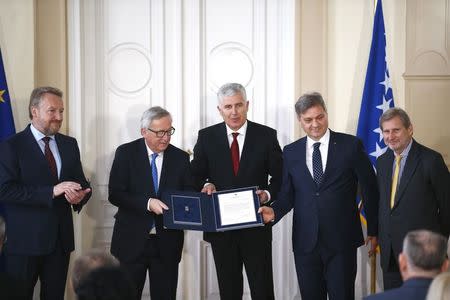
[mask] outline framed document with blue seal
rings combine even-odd
[[[219,191],[209,195],[205,193],[178,191],[167,192],[163,193],[161,200],[170,208],[163,213],[164,227],[172,229],[182,229],[212,232],[232,230],[251,227],[264,226],[261,216],[258,212],[260,206],[258,197],[256,194],[257,187],[248,187],[236,189]]]

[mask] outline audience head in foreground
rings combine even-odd
[[[426,230],[417,230],[408,232],[403,241],[403,249],[399,256],[399,269],[404,283],[398,288],[390,289],[382,293],[375,294],[365,298],[367,300],[392,300],[397,299],[420,300],[425,300],[432,280],[440,273],[446,271],[448,267],[448,261],[446,256],[447,248],[447,241],[445,237],[437,233]]]
[[[71,276],[71,283],[73,288],[76,294],[81,281],[88,276],[89,273],[94,270],[101,267],[119,267],[119,261],[115,257],[108,253],[98,249],[94,249],[77,258],[74,263]]]
[[[77,289],[77,294],[78,300],[127,300],[136,298],[134,285],[127,273],[118,266],[104,266],[93,270],[84,278],[81,281]]]

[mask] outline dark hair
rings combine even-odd
[[[111,267],[120,265],[118,260],[113,256],[109,253],[98,249],[93,249],[85,254],[77,258],[74,262],[71,275],[72,285],[75,291],[83,279],[93,270],[100,267]]]
[[[404,127],[408,129],[411,125],[411,122],[409,117],[407,113],[402,109],[397,107],[393,107],[385,111],[381,116],[379,120],[379,126],[382,130],[383,128],[382,124],[385,122],[390,120],[396,117],[399,117]]]
[[[127,273],[119,267],[101,267],[90,272],[80,283],[76,291],[75,291],[79,300],[127,300],[136,298],[136,291],[131,279]]]
[[[32,92],[30,96],[29,109],[29,118],[32,119],[32,108],[35,107],[39,106],[39,105],[42,100],[42,95],[46,94],[47,93],[55,95],[61,98],[63,97],[63,92],[60,90],[56,88],[52,87],[36,87]]]
[[[403,252],[407,257],[409,262],[413,266],[425,271],[435,271],[440,270],[445,261],[447,253],[447,241],[443,235],[426,230],[414,230],[416,231],[411,231],[405,236],[403,244]]]
[[[295,104],[295,110],[297,115],[303,114],[304,113],[309,109],[316,106],[320,106],[324,109],[325,113],[327,111],[325,103],[321,94],[317,92],[313,92],[309,93],[304,94],[299,98]]]

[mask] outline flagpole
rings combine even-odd
[[[370,272],[371,276],[370,277],[370,293],[372,294],[376,293],[376,263],[377,251],[375,251],[370,258]]]

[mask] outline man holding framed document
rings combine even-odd
[[[116,151],[110,174],[109,185],[109,202],[119,208],[115,216],[115,221],[111,244],[111,252],[120,262],[121,266],[129,273],[135,284],[137,299],[141,299],[141,296],[147,273],[149,274],[150,288],[151,299],[176,299],[176,293],[178,277],[178,266],[181,259],[184,237],[183,231],[163,228],[162,212],[169,208],[159,199],[163,192],[169,190],[193,190],[194,186],[189,171],[189,155],[184,151],[170,144],[171,137],[175,132],[172,122],[171,113],[157,105],[148,109],[143,113],[140,126],[141,138],[119,146]]]
[[[224,122],[205,128],[199,131],[197,143],[194,148],[194,157],[191,163],[191,171],[204,192],[210,195],[217,191],[221,192],[232,189],[259,186],[255,193],[259,199],[260,203],[265,204],[274,200],[279,190],[281,181],[282,155],[275,129],[246,120],[249,104],[247,100],[245,88],[241,85],[236,83],[229,83],[222,86],[218,92],[218,109]],[[274,299],[271,249],[272,235],[270,225],[219,232],[204,232],[204,240],[211,243],[217,274],[221,299],[241,299],[243,292],[243,279],[242,272],[244,264],[249,283],[252,299]],[[227,210],[225,206],[234,205],[243,199],[232,199],[220,194],[222,209]],[[223,224],[232,224],[238,216],[231,214],[222,219]]]

